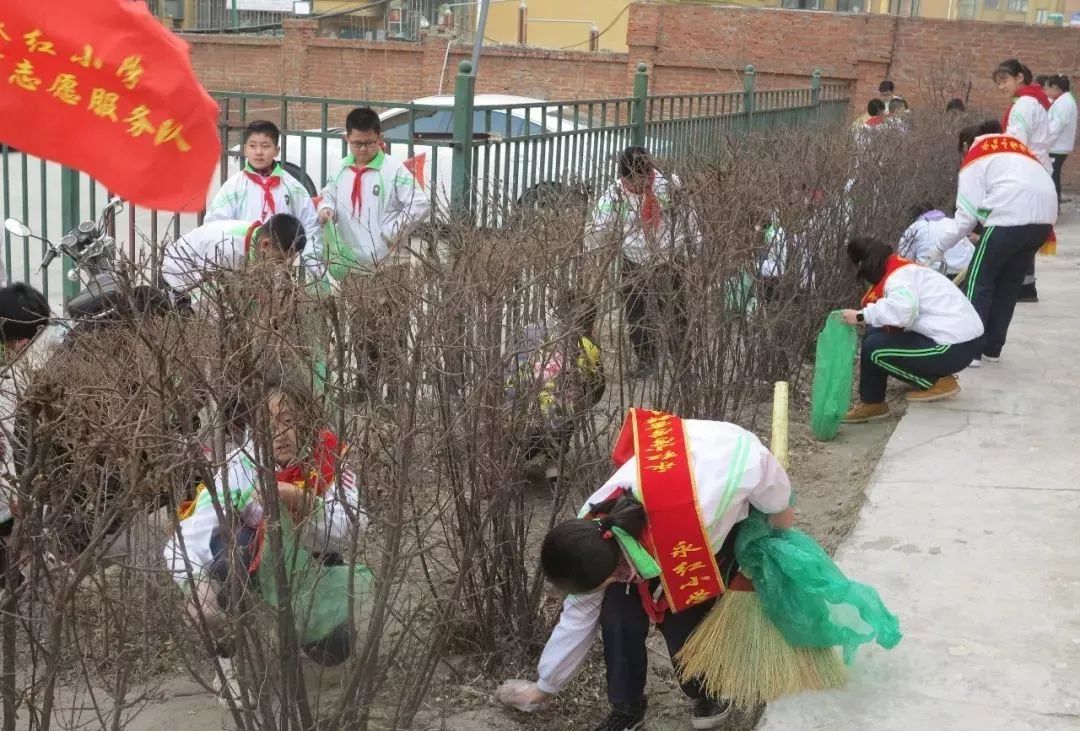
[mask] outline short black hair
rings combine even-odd
[[[51,313],[47,298],[39,291],[26,283],[18,282],[0,289],[0,338],[4,343],[33,339],[50,321]]]
[[[878,90],[880,94],[890,94],[894,92],[894,83],[890,80],[883,80],[879,85]]]
[[[574,519],[558,524],[545,536],[541,549],[541,567],[548,580],[561,590],[570,593],[588,593],[598,588],[615,572],[621,557],[621,549],[612,532],[612,527],[618,527],[635,539],[639,538],[645,526],[646,518],[643,506],[630,495],[625,493],[591,507],[591,513],[602,516],[597,519]]]
[[[966,111],[966,106],[963,100],[959,98],[951,98],[947,104],[945,111],[948,112],[958,112],[962,113]]]
[[[245,144],[251,136],[255,134],[265,135],[271,138],[275,146],[280,146],[280,130],[274,123],[267,120],[254,120],[246,126],[243,138]]]
[[[260,237],[264,231],[269,234],[271,243],[276,247],[288,253],[299,253],[303,251],[306,245],[307,241],[303,226],[297,218],[289,214],[280,213],[274,215],[263,225]]]
[[[1069,92],[1071,85],[1069,77],[1065,75],[1059,74],[1050,77],[1047,83],[1049,86],[1053,86],[1059,89],[1063,92]]]
[[[1016,59],[1008,59],[1000,64],[992,74],[992,78],[995,82],[1005,76],[1010,76],[1014,77],[1018,76],[1022,77],[1024,84],[1031,84],[1033,79],[1032,73],[1028,67]]]
[[[368,132],[373,132],[376,134],[381,134],[381,122],[377,113],[369,107],[358,107],[348,113],[345,124],[347,134],[353,131]]]
[[[966,127],[960,131],[958,141],[958,149],[962,153],[971,146],[976,138],[984,135],[997,134],[1002,134],[1003,130],[999,120],[989,119],[979,124]]]
[[[886,104],[879,98],[873,98],[867,105],[867,113],[871,116],[878,116],[882,114],[886,111]]]
[[[887,258],[894,253],[893,249],[886,243],[874,237],[855,237],[848,242],[847,249],[850,260],[856,265],[860,278],[872,285],[876,285],[885,275]]]
[[[653,170],[653,162],[651,156],[646,148],[641,146],[627,146],[619,155],[617,163],[619,177],[624,178],[640,175],[645,175]]]
[[[1033,83],[1041,87],[1045,87],[1050,77],[1049,75],[1038,75],[1033,78]]]
[[[893,97],[888,104],[888,110],[891,115],[899,111],[908,109],[908,103],[901,97]]]

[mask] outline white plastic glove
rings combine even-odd
[[[945,254],[941,250],[936,247],[932,247],[928,253],[919,263],[932,267],[944,260]]]
[[[531,713],[546,710],[550,700],[550,695],[540,690],[535,682],[519,679],[511,679],[504,682],[496,691],[496,699],[502,704],[527,713]]]

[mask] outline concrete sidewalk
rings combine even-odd
[[[1059,256],[1037,258],[1040,304],[1018,306],[1002,362],[961,373],[962,395],[947,403],[911,405],[890,440],[869,487],[867,499],[856,528],[837,553],[837,562],[851,577],[874,586],[900,619],[905,639],[890,653],[875,647],[861,650],[844,691],[801,695],[772,704],[763,727],[771,731],[895,731],[1080,729],[1080,217],[1075,211],[1058,226]]]

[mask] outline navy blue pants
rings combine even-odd
[[[967,278],[966,293],[982,320],[984,327],[981,354],[993,357],[1000,357],[1026,273],[1033,273],[1036,253],[1046,241],[1052,228],[1051,224],[1030,224],[1010,227],[991,226],[986,229],[972,257]]]
[[[863,403],[881,403],[885,401],[888,376],[892,376],[924,390],[933,386],[936,380],[963,370],[979,353],[979,339],[955,345],[940,345],[928,337],[912,331],[889,331],[879,328],[872,328],[867,331],[862,343],[859,391]]]

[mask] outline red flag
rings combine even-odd
[[[145,3],[126,0],[5,0],[0,7],[0,140],[20,150],[86,172],[118,195],[138,205],[176,212],[201,210],[221,151],[217,127],[218,106],[197,81],[191,66],[188,45],[166,29],[148,11]]]
[[[417,155],[404,161],[403,165],[414,177],[419,184],[422,190],[426,190],[425,175],[425,166],[427,153],[425,152]]]

